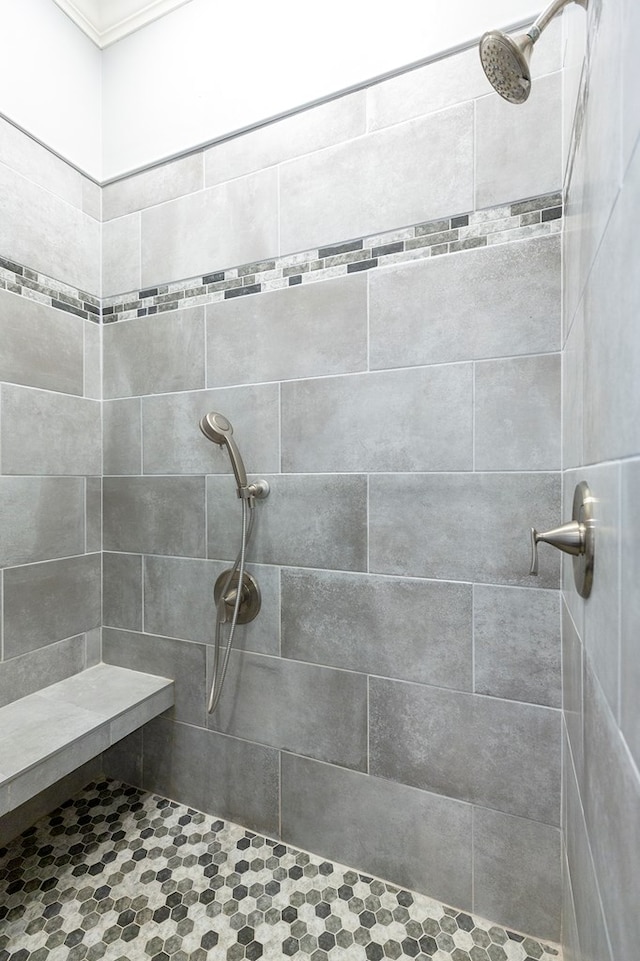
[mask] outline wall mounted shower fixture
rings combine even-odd
[[[216,618],[212,683],[208,705],[208,712],[213,713],[220,699],[225,678],[233,639],[237,624],[248,623],[256,617],[261,607],[261,596],[257,582],[245,569],[246,552],[250,541],[254,523],[255,499],[265,499],[269,493],[269,484],[265,479],[249,484],[243,460],[233,437],[233,427],[225,416],[217,412],[211,412],[202,417],[199,423],[200,429],[207,439],[221,446],[226,446],[237,485],[237,495],[242,505],[242,520],[240,548],[233,566],[222,573],[217,579],[214,590]],[[222,665],[220,666],[221,637],[222,625],[229,620],[231,624]]]
[[[535,528],[531,528],[531,563],[530,574],[536,576],[538,572],[538,542],[547,543],[573,556],[574,581],[579,594],[586,599],[590,594],[593,580],[594,560],[594,499],[586,482],[582,481],[576,486],[573,501],[572,520],[554,529],[544,532],[538,532]]]
[[[508,101],[515,104],[523,103],[528,99],[531,87],[530,63],[533,47],[546,27],[569,3],[574,2],[587,9],[588,0],[554,0],[532,25],[526,33],[512,37],[497,30],[488,31],[481,37],[479,48],[481,62],[487,78],[498,94]]]

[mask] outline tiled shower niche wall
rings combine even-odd
[[[105,317],[104,336],[104,659],[176,677],[176,707],[105,758],[108,774],[541,937],[559,938],[560,862],[560,680],[558,558],[545,553],[537,582],[529,576],[528,526],[554,526],[560,521],[560,222],[552,219],[561,178],[559,45],[549,38],[529,104],[517,112],[488,91],[472,50],[103,189]],[[272,494],[259,505],[249,567],[260,583],[264,605],[256,622],[238,632],[220,710],[210,719],[205,710],[214,632],[213,583],[239,547],[240,511],[226,452],[202,438],[197,420],[210,409],[228,415],[251,477],[268,477]],[[481,247],[436,249],[479,221],[485,226]],[[441,243],[411,245],[411,227],[439,222]],[[510,205],[543,196],[527,210]]]

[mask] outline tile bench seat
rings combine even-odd
[[[107,664],[99,664],[0,708],[0,816],[14,809],[173,705],[174,701],[174,685],[172,680]]]

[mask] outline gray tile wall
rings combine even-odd
[[[102,473],[101,380],[101,327],[62,309],[18,295],[8,286],[10,274],[0,266],[0,594],[0,704],[5,704],[82,670],[100,659],[101,593],[101,479]],[[29,284],[28,270],[41,272],[60,285],[60,303],[64,284],[76,285],[92,296],[100,296],[100,192],[97,186],[4,120],[0,122],[0,175],[3,197],[0,257],[23,266],[25,286]]]
[[[560,237],[520,239],[321,280],[269,289],[269,262],[260,265],[262,293],[207,303],[204,287],[178,311],[120,321],[105,326],[104,658],[176,677],[176,708],[110,756],[108,767],[151,788],[471,909],[476,905],[514,927],[551,938],[559,937],[561,744],[559,562],[545,554],[537,581],[529,576],[529,525],[554,526],[560,521]],[[463,56],[433,70],[449,75],[450,100],[418,106],[425,70],[402,80],[413,92],[414,112],[384,84],[206,151],[203,184],[188,159],[107,187],[106,272],[114,292],[126,293],[127,277],[158,285],[225,268],[475,210],[477,182],[491,204],[509,203],[560,187],[560,116],[541,170],[522,166],[522,154],[534,146],[526,132],[511,161],[495,131],[496,98],[478,80],[456,87],[454,77],[469,59]],[[237,631],[219,710],[205,718],[206,687],[211,678],[215,619],[212,585],[238,549],[240,511],[226,452],[201,436],[197,421],[212,408],[228,415],[251,476],[269,479],[271,496],[256,506],[256,529],[247,560],[263,592],[263,609],[253,625]],[[534,96],[532,116],[550,110],[559,95],[559,62],[552,57]],[[505,159],[505,190],[491,180],[494,149]],[[480,143],[485,146],[475,177],[473,156]],[[232,210],[234,230],[223,229]]]
[[[640,472],[639,400],[640,336],[638,329],[640,286],[637,269],[640,247],[632,216],[640,201],[640,92],[629,35],[638,25],[637,3],[590,5],[584,79],[565,181],[568,214],[564,239],[564,491],[565,513],[577,481],[588,480],[596,500],[596,566],[592,595],[586,602],[575,592],[570,564],[564,570],[563,667],[565,748],[563,826],[565,868],[563,941],[569,961],[628,959],[636,957],[640,928],[637,906],[640,887],[640,713],[638,693],[640,655],[639,628],[640,514],[637,507]]]

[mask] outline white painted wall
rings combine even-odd
[[[204,142],[477,37],[487,29],[534,17],[543,5],[539,0],[399,0],[390,3],[367,0],[325,0],[321,5],[282,0],[267,5],[263,0],[221,3],[210,0],[195,0],[104,50],[104,176],[105,180]]]
[[[99,179],[101,173],[102,124],[101,119],[101,52],[51,0],[0,0],[0,112],[89,174]]]

